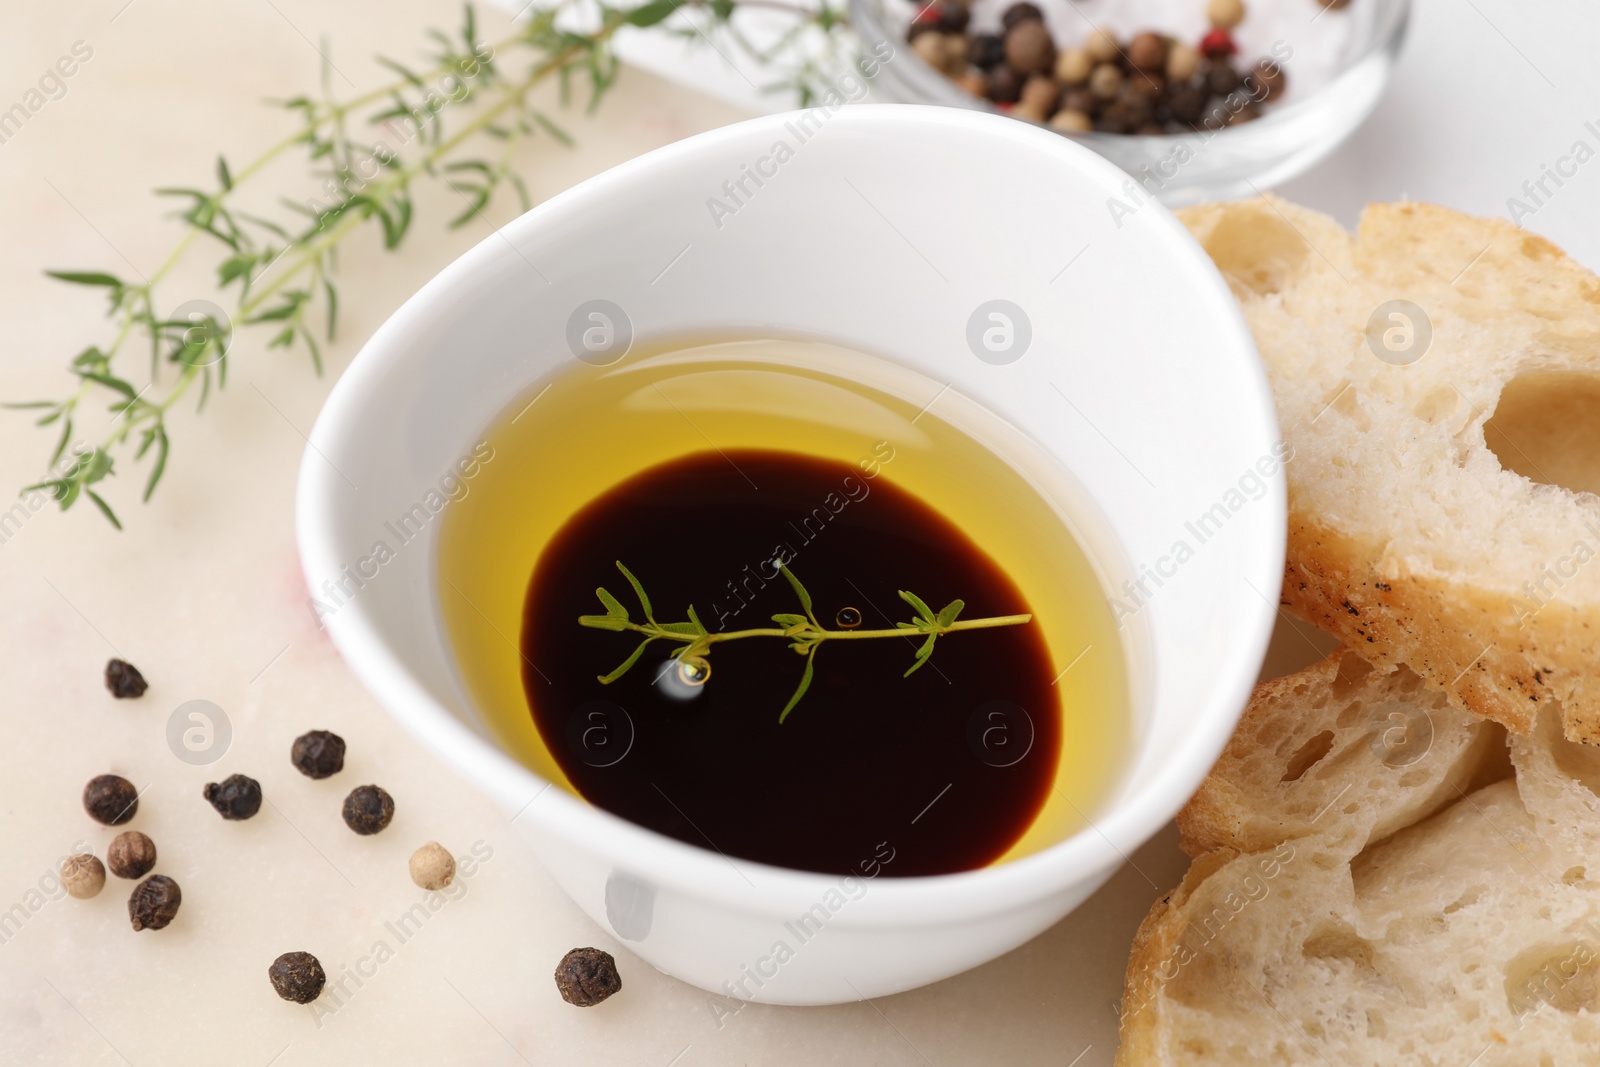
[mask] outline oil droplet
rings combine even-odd
[[[859,610],[853,607],[846,607],[839,610],[836,616],[836,624],[842,629],[853,629],[861,625],[862,616]]]
[[[695,700],[702,694],[705,680],[709,671],[690,670],[674,658],[668,658],[657,667],[652,689],[673,702],[685,702]]]

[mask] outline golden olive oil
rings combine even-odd
[[[883,874],[934,873],[1025,856],[1080,830],[1116,787],[1131,733],[1124,654],[1097,572],[1074,535],[1064,492],[1012,429],[951,389],[883,360],[817,343],[752,340],[634,354],[609,368],[575,364],[512,402],[486,436],[495,456],[446,516],[439,542],[440,601],[466,692],[496,737],[530,768],[573,793],[682,840],[781,865],[846,871],[889,848],[906,862],[883,864]],[[815,683],[780,726],[779,712],[806,665],[779,640],[755,638],[714,645],[703,693],[684,689],[659,642],[619,681],[603,686],[592,675],[626,660],[638,636],[579,627],[576,616],[607,610],[592,592],[602,585],[639,620],[644,614],[628,581],[608,561],[611,539],[651,565],[637,577],[659,622],[684,621],[689,602],[709,630],[771,626],[772,613],[801,611],[776,562],[821,591],[815,607],[823,626],[891,627],[916,615],[896,590],[926,595],[934,611],[958,596],[991,614],[1031,613],[1027,628],[944,633],[924,667],[903,679],[920,641],[825,641],[815,654]],[[621,510],[631,487],[656,493],[654,509]],[[941,847],[987,835],[990,847],[940,857]],[[749,537],[730,537],[743,498],[752,501]],[[678,493],[683,507],[662,507],[661,492]],[[1020,792],[1003,787],[1026,773],[1030,784]]]

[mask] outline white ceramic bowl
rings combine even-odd
[[[1081,487],[1086,503],[1076,519],[1112,593],[1133,611],[1121,620],[1137,740],[1119,787],[1091,828],[1023,859],[958,875],[872,880],[781,966],[771,954],[793,920],[828,899],[840,879],[739,861],[647,831],[551,786],[503,752],[463,694],[438,606],[434,522],[325,621],[345,659],[386,708],[435,753],[498,800],[561,885],[592,918],[661,970],[719,994],[744,977],[750,999],[793,1004],[835,1003],[913,988],[983,963],[1031,939],[1079,904],[1183,804],[1220,753],[1254,681],[1271,629],[1284,556],[1285,496],[1271,399],[1247,327],[1212,263],[1172,216],[1154,204],[1115,221],[1107,208],[1126,176],[1092,152],[1050,132],[997,116],[932,107],[866,106],[767,117],[700,135],[633,160],[561,194],[487,238],[414,295],[371,339],[331,393],[303,462],[297,505],[300,554],[313,593],[344,577],[514,399],[569,364],[568,319],[582,303],[603,298],[625,309],[637,338],[792,337],[828,340],[911,367],[978,402],[1044,447]],[[1030,320],[1033,339],[1022,357],[1002,366],[976,357],[967,340],[969,318],[992,299],[1012,301]],[[762,175],[730,216],[710,207],[749,167]]]

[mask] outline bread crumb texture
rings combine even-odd
[[[1230,745],[1202,789],[1179,818],[1185,848],[1196,858],[1181,885],[1155,906],[1137,934],[1121,1008],[1122,1067],[1175,1067],[1194,1064],[1415,1064],[1439,1067],[1593,1064],[1600,1053],[1600,750],[1564,739],[1553,709],[1545,708],[1526,737],[1460,710],[1408,668],[1375,666],[1343,648],[1325,662],[1258,688]]]
[[[1590,679],[1600,625],[1600,374],[1600,281],[1546,241],[1508,224],[1422,204],[1372,205],[1352,235],[1330,219],[1274,197],[1191,208],[1179,214],[1225,276],[1243,308],[1264,359],[1292,460],[1286,465],[1291,520],[1283,602],[1373,662],[1391,668],[1403,663],[1452,702],[1526,736],[1552,707],[1567,738],[1600,742],[1600,689]]]

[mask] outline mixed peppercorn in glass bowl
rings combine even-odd
[[[1387,81],[1409,17],[1408,0],[885,0],[851,0],[851,18],[868,51],[882,58],[871,81],[881,99],[993,110],[1052,128],[1083,143],[1128,171],[1134,181],[1127,206],[1131,211],[1151,197],[1172,205],[1250,194],[1302,172],[1336,146],[1371,112]]]

